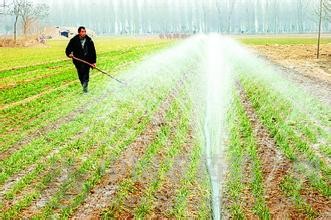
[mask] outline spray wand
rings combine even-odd
[[[110,74],[103,70],[101,70],[101,69],[86,61],[78,58],[74,56],[72,56],[72,59],[76,60],[82,63],[89,65],[91,67],[93,68],[91,69],[95,69],[111,78],[122,84],[127,85],[126,83],[116,78]]]

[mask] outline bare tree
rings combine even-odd
[[[11,11],[9,12],[15,17],[14,24],[14,41],[16,44],[17,34],[17,26],[18,20],[21,15],[22,3],[24,2],[21,0],[14,0],[12,6],[13,7]]]
[[[320,0],[319,5],[319,22],[318,35],[317,52],[317,59],[319,59],[320,55],[320,47],[322,23],[323,18],[328,19],[331,17],[331,0]]]
[[[232,32],[232,19],[235,7],[236,1],[237,0],[232,0],[228,2],[229,6],[228,11],[228,17],[227,20],[228,18],[227,22],[228,26],[227,30],[229,34],[230,33]]]
[[[9,6],[6,4],[6,0],[3,0],[3,2],[1,2],[0,7],[0,15],[6,14],[6,8]]]
[[[45,18],[48,14],[49,7],[45,4],[41,4],[33,5],[33,3],[26,0],[22,0],[21,11],[22,24],[23,32],[24,35],[28,35],[27,34],[32,25],[36,23],[38,20],[39,19]]]
[[[303,7],[303,0],[298,0],[297,3],[297,11],[298,17],[297,15],[298,19],[298,32],[302,33],[304,28],[303,27],[303,23],[304,17],[303,19],[304,14]]]
[[[330,20],[331,20],[331,0],[324,0],[323,2],[323,6],[325,19]]]
[[[44,4],[39,4],[35,5],[27,0],[14,0],[12,4],[12,8],[10,12],[15,18],[14,21],[14,40],[16,43],[17,35],[17,26],[19,18],[21,18],[22,22],[23,34],[26,35],[31,27],[31,25],[35,23],[38,19],[41,19],[47,16],[48,14],[49,9],[48,5]]]

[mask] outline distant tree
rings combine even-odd
[[[304,20],[304,16],[303,18],[304,14],[303,5],[303,0],[297,0],[297,11],[298,27],[298,32],[302,33],[304,29],[303,26]]]
[[[5,24],[5,15],[9,14],[8,13],[8,5],[6,4],[6,0],[3,0],[0,4],[0,23]],[[7,30],[7,25],[3,26],[5,27],[6,35],[8,31]]]
[[[323,1],[324,15],[327,20],[331,20],[331,0],[325,0]]]
[[[11,31],[11,26],[9,25],[5,25],[5,27],[4,27],[6,35]]]
[[[235,8],[236,0],[232,0],[227,4],[229,5],[228,12],[228,16],[227,20],[228,18],[227,23],[228,27],[227,29],[228,33],[231,33],[232,31],[233,23],[232,25],[233,14],[235,10]]]
[[[319,59],[320,55],[320,44],[321,36],[322,26],[322,22],[323,18],[326,19],[330,19],[331,17],[331,0],[320,0],[319,5],[318,13],[319,15],[319,22],[318,35],[317,52],[317,59]]]
[[[242,31],[249,33],[292,33],[305,32],[310,33],[316,31],[318,16],[318,11],[316,7],[320,0],[125,0],[93,1],[60,1],[53,0],[48,1],[52,11],[50,21],[55,26],[61,25],[72,26],[84,25],[94,29],[98,33],[113,33],[117,34],[122,33],[156,33],[161,32],[166,33],[189,32],[213,32],[217,31],[225,33],[239,33]],[[331,31],[331,23],[322,22],[322,30]],[[81,11],[85,11],[84,16],[80,16]],[[7,3],[15,0],[6,0]],[[27,0],[33,2],[38,2],[35,0]],[[86,10],[86,8],[94,8],[91,10]],[[3,0],[0,0],[0,8],[2,3]],[[325,4],[328,0],[323,0]],[[18,21],[21,22],[21,16]]]
[[[22,6],[23,2],[22,0],[14,0],[12,6],[12,11],[11,9],[10,14],[14,15],[15,18],[14,23],[14,40],[16,44],[17,34],[17,26],[18,20],[21,15]]]
[[[6,14],[6,9],[8,5],[6,4],[6,0],[3,0],[3,2],[1,2],[0,7],[0,15],[5,14]]]
[[[14,39],[16,43],[17,35],[17,26],[19,18],[23,19],[22,20],[22,24],[23,34],[26,35],[31,27],[38,19],[42,19],[48,15],[49,8],[47,4],[37,4],[35,5],[31,2],[27,0],[14,0],[12,4],[12,8],[10,12],[15,18],[14,21]]]
[[[49,7],[47,4],[42,4],[32,5],[34,4],[26,0],[22,0],[21,11],[22,24],[23,34],[26,35],[33,24],[35,24],[39,19],[43,19],[44,18],[48,15]]]

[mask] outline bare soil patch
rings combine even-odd
[[[316,59],[316,45],[274,45],[254,46],[253,48],[266,57],[276,63],[301,73],[303,75],[317,80],[326,82],[331,83],[331,44],[321,44],[320,59]]]
[[[281,70],[280,72],[287,78],[301,86],[310,94],[319,99],[321,102],[331,106],[331,100],[330,96],[331,92],[331,44],[321,44],[320,60],[316,58],[316,45],[264,45],[252,46],[251,48],[261,56],[265,58]]]

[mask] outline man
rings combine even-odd
[[[94,44],[91,38],[86,34],[86,29],[82,26],[78,28],[78,34],[70,40],[69,44],[68,44],[65,52],[68,57],[73,58],[78,58],[88,62],[92,64],[93,67],[96,67],[96,52]],[[78,73],[79,79],[83,88],[83,92],[86,93],[88,92],[89,73],[91,66],[88,65],[77,60],[73,59],[73,62],[76,68]]]

